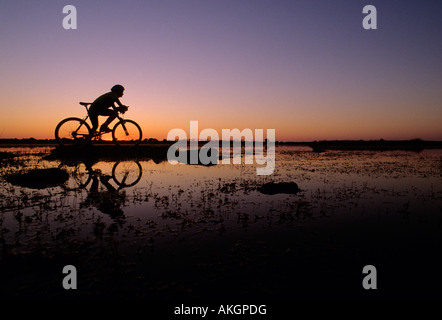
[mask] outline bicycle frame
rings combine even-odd
[[[86,109],[87,113],[86,111],[86,117],[83,118],[82,121],[79,126],[75,131],[75,135],[79,134],[77,133],[79,129],[80,129],[83,124],[83,122],[86,123],[86,121],[89,117],[89,110],[87,106],[83,105]],[[83,135],[84,137],[88,137],[90,135]]]
[[[92,132],[90,121],[86,121],[90,118],[90,103],[79,102],[86,108],[86,116],[82,118],[72,117],[61,120],[55,130],[55,137],[60,144],[64,146],[74,144],[82,140],[86,141],[97,140],[102,140],[101,136],[107,132]],[[124,119],[123,115],[127,109],[127,107],[122,109],[120,108],[114,109],[116,112],[116,118],[118,119],[112,129],[109,131],[112,135],[112,140],[117,146],[127,145],[136,146],[141,142],[142,136],[142,131],[139,125],[134,120]],[[106,138],[105,140],[111,140]]]
[[[112,169],[112,180],[119,186],[118,190],[127,187],[135,186],[140,180],[142,176],[142,166],[138,161],[130,160],[121,160],[119,161],[111,161],[114,162]],[[64,168],[64,170],[68,171],[70,178],[69,182],[73,182],[76,186],[66,186],[66,190],[78,190],[86,187],[90,182],[93,177],[110,176],[109,174],[102,174],[100,169],[96,170],[92,167],[97,164],[80,161],[72,165],[68,165],[62,162],[58,168]]]
[[[125,133],[128,134],[127,129],[125,125],[125,121],[124,118],[120,117],[120,112],[118,112],[116,117],[121,124],[123,128]],[[89,114],[89,109],[86,105],[82,105],[85,107],[87,115],[82,119],[82,122],[86,122],[86,120],[90,117]],[[92,138],[99,137],[106,133],[102,132],[98,131],[99,132],[95,132],[91,137]],[[82,124],[80,124],[80,126],[75,130],[76,134],[78,134],[77,131],[81,128]],[[79,134],[80,135],[86,137],[90,135],[85,135]],[[111,133],[112,132],[107,132],[107,133]]]

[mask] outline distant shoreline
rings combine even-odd
[[[276,141],[275,145],[280,146],[304,146],[311,147],[313,151],[320,152],[327,150],[403,150],[418,151],[426,149],[442,149],[442,141],[426,141],[418,139],[408,140],[385,140],[382,139],[378,140],[327,140],[317,141],[295,142],[288,142]],[[53,139],[39,139],[29,138],[27,139],[0,139],[0,147],[4,148],[11,147],[57,147],[58,143]],[[140,144],[145,145],[160,145],[165,146],[174,144],[176,141],[171,141],[151,139],[146,139]],[[101,145],[113,145],[113,142],[109,141],[100,142]],[[207,143],[206,141],[200,141],[199,144],[203,145]]]

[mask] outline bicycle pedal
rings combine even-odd
[[[110,128],[105,128],[107,129],[100,129],[99,133],[101,134],[113,132],[112,131]]]

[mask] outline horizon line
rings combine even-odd
[[[275,143],[306,143],[329,142],[438,142],[442,143],[442,140],[425,140],[420,138],[404,139],[385,139],[382,138],[378,139],[339,139],[305,140],[300,141],[288,140],[275,140]],[[243,142],[241,143],[250,142],[267,142],[269,139],[259,140],[207,140],[197,140],[193,139],[181,140],[173,140],[150,138],[144,138],[141,142],[162,142],[175,143],[181,141],[192,142],[207,143],[212,141],[217,142]],[[5,141],[47,141],[45,142],[52,141],[56,142],[56,139],[52,138],[35,138],[32,137],[28,138],[0,138],[0,142]]]

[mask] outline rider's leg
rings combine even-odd
[[[118,191],[109,183],[109,180],[113,177],[109,176],[104,176],[104,175],[100,177],[100,179],[101,183],[106,187],[109,192],[114,192]]]
[[[90,120],[92,124],[92,132],[95,133],[98,127],[98,115],[94,113],[90,112],[89,114]]]
[[[109,110],[109,116],[106,120],[102,125],[100,128],[101,131],[105,131],[104,129],[110,130],[108,128],[108,126],[117,116],[118,114],[118,111],[114,110]]]

